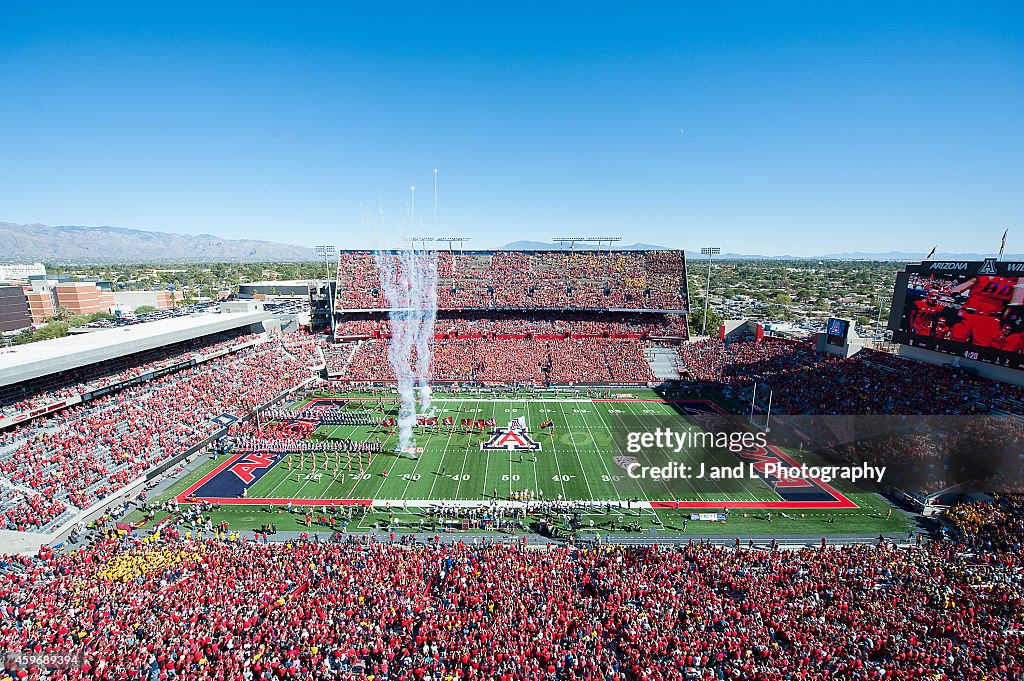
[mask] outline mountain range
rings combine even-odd
[[[190,235],[103,226],[99,227],[28,225],[0,222],[0,263],[11,262],[44,261],[52,263],[97,264],[138,262],[167,263],[209,262],[304,262],[318,259],[312,248],[298,245],[246,239],[227,239],[208,234]],[[785,260],[842,260],[919,261],[927,257],[925,252],[848,252],[806,256],[723,253],[716,259]],[[512,242],[499,248],[507,250],[556,250],[563,247],[559,244],[525,240]],[[934,260],[981,260],[994,254],[962,253],[936,253]],[[613,250],[665,250],[670,247],[643,243],[615,246]],[[579,243],[573,246],[578,250],[593,250],[599,247],[595,244]],[[705,259],[698,251],[686,251],[688,258],[695,261]],[[1008,254],[1003,259],[1018,262],[1024,258],[1023,254]]]
[[[0,262],[44,261],[54,263],[97,264],[132,262],[232,262],[243,261],[284,262],[307,261],[316,259],[313,248],[256,240],[232,240],[206,234],[188,235],[113,227],[51,226],[39,224],[22,225],[0,221]]]

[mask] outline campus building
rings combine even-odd
[[[54,316],[57,312],[58,306],[54,286],[55,282],[44,279],[33,279],[30,284],[24,287],[24,293],[30,313],[32,323],[39,324]]]
[[[109,312],[115,307],[113,295],[110,291],[104,290],[95,282],[61,282],[54,287],[58,304],[73,314],[85,314]]]
[[[31,323],[27,301],[23,289],[19,286],[0,286],[0,332],[6,332],[15,331],[29,327]]]

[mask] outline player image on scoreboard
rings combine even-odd
[[[1017,264],[986,261],[982,263],[924,263],[908,270],[906,295],[899,329],[893,339],[915,346],[1016,368],[1024,367],[1024,278],[1003,273],[1006,267]],[[927,268],[935,265],[956,266],[957,274],[944,271],[926,272]]]

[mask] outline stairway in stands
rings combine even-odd
[[[649,347],[645,349],[645,356],[655,377],[660,380],[675,380],[679,378],[679,369],[680,365],[677,353],[675,347]]]
[[[349,366],[362,345],[366,341],[360,340],[354,343],[346,344],[352,346],[349,351],[346,347],[347,355],[339,375],[343,376],[347,376]]]

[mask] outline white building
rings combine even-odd
[[[0,265],[0,281],[28,281],[29,276],[42,275],[46,275],[45,266],[41,263],[36,263],[32,264],[24,264]]]

